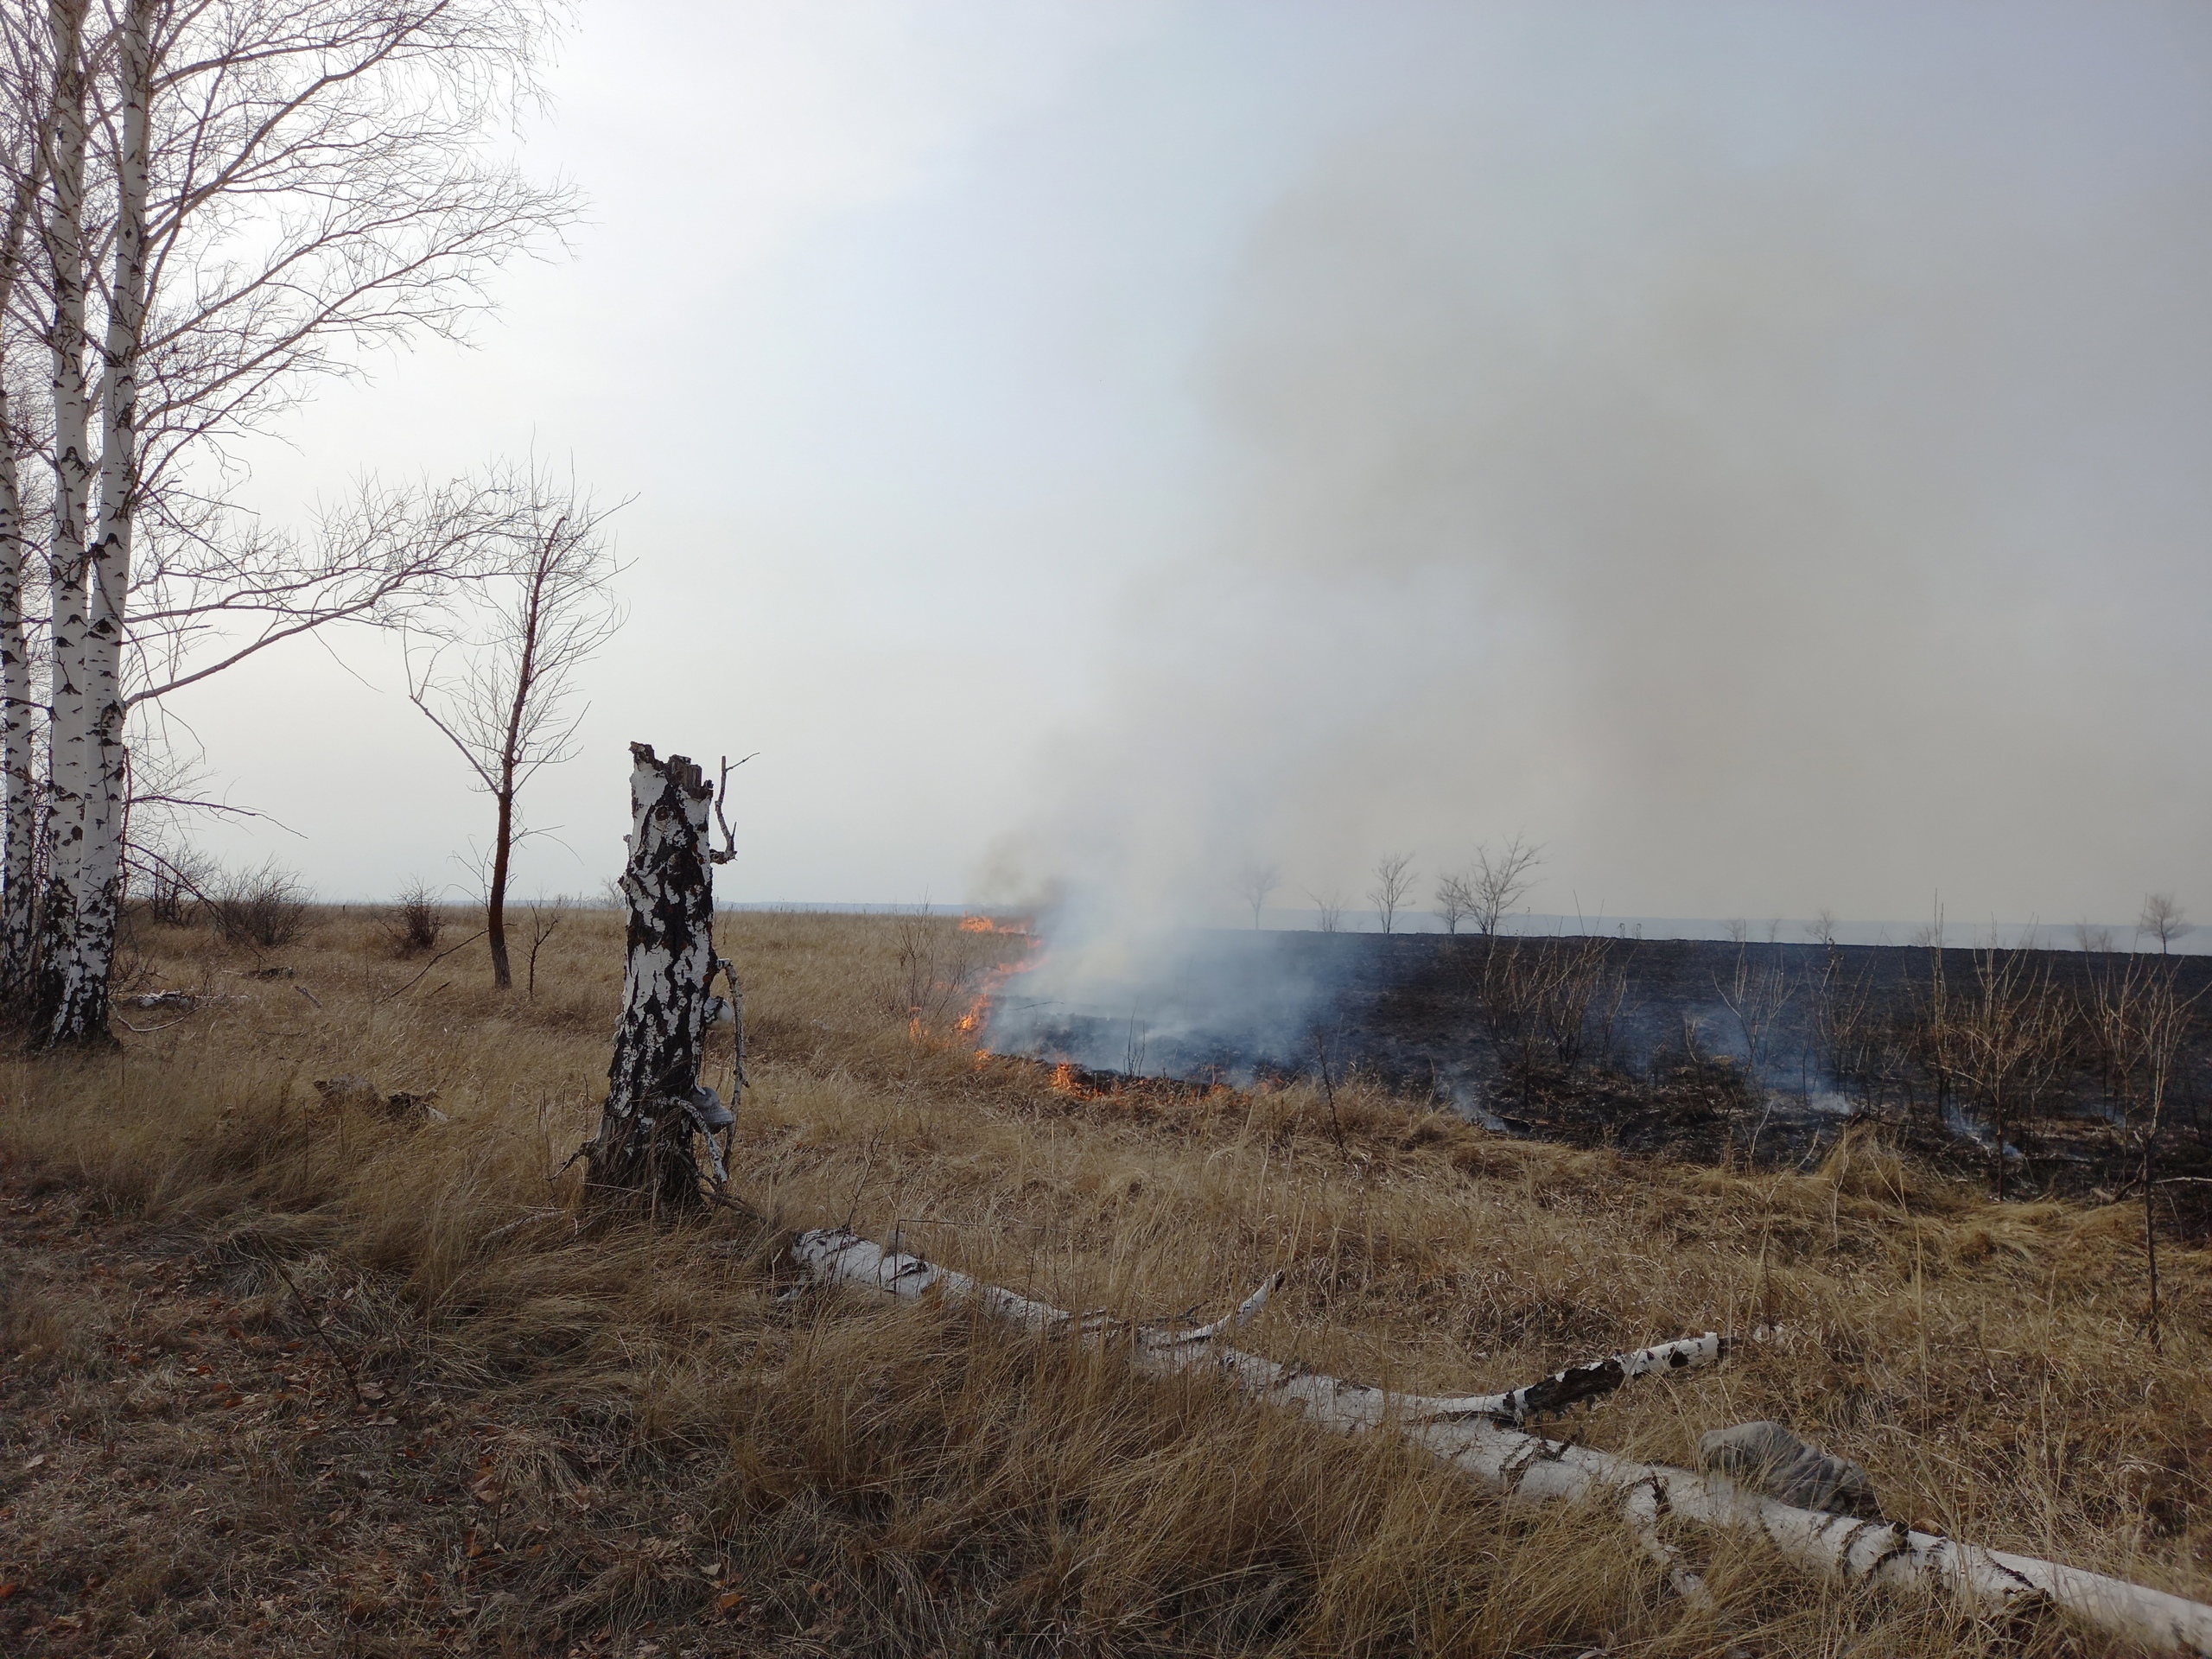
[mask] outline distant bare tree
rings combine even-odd
[[[1281,885],[1280,869],[1274,864],[1262,864],[1255,861],[1246,865],[1239,878],[1239,892],[1251,910],[1255,931],[1260,929],[1262,913],[1268,896]]]
[[[517,503],[500,531],[508,552],[498,575],[483,584],[476,636],[446,640],[410,671],[411,699],[456,748],[495,807],[495,823],[486,884],[486,931],[496,988],[512,987],[504,911],[513,847],[523,834],[516,807],[520,791],[537,770],[569,759],[584,710],[572,705],[575,671],[620,626],[623,617],[611,590],[618,568],[605,532],[606,512],[543,472],[514,470],[503,474],[499,490]]]
[[[1540,845],[1527,842],[1516,834],[1494,855],[1486,847],[1478,849],[1474,862],[1463,875],[1471,899],[1467,918],[1473,923],[1478,932],[1486,937],[1496,936],[1503,918],[1533,886],[1533,872],[1541,862]]]
[[[1725,925],[1727,938],[1732,942],[1741,944],[1749,940],[1749,924],[1745,918],[1730,918]]]
[[[2114,948],[2113,937],[2109,928],[2093,927],[2085,918],[2077,924],[2075,931],[2077,946],[2084,954],[2111,952]]]
[[[2186,921],[2184,910],[2170,893],[2152,893],[2145,897],[2137,924],[2138,935],[2147,934],[2159,942],[2162,955],[2171,954],[2171,944],[2193,930],[2193,925]]]
[[[1833,947],[1836,942],[1836,919],[1832,911],[1824,907],[1817,912],[1814,918],[1804,925],[1804,930],[1809,938],[1824,945]]]
[[[1328,934],[1340,931],[1346,898],[1340,891],[1332,888],[1326,894],[1308,890],[1307,896],[1313,901],[1319,914],[1319,931]]]
[[[1446,924],[1447,934],[1456,935],[1458,925],[1472,915],[1476,908],[1475,893],[1466,876],[1461,873],[1450,873],[1440,878],[1436,894],[1436,912]]]
[[[1379,860],[1374,869],[1376,885],[1368,893],[1378,913],[1384,935],[1393,933],[1395,916],[1411,893],[1417,875],[1412,868],[1412,854],[1390,854]]]

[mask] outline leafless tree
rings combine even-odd
[[[1773,1023],[1791,999],[1796,988],[1783,963],[1770,956],[1755,963],[1746,945],[1739,944],[1731,980],[1724,982],[1714,977],[1715,990],[1735,1019],[1745,1043],[1747,1073],[1756,1088],[1762,1082],[1766,1039]]]
[[[1318,912],[1319,931],[1325,933],[1335,933],[1341,931],[1343,916],[1347,897],[1339,890],[1332,887],[1325,893],[1308,890],[1307,896],[1314,904]]]
[[[1385,855],[1374,868],[1375,886],[1370,888],[1368,895],[1376,909],[1384,935],[1394,932],[1395,917],[1411,893],[1417,876],[1412,867],[1411,853]]]
[[[1259,931],[1268,897],[1281,884],[1279,868],[1271,863],[1262,863],[1255,861],[1247,864],[1240,874],[1239,893],[1252,912],[1254,931]]]
[[[43,232],[38,280],[13,290],[14,326],[43,343],[54,369],[39,446],[51,465],[45,881],[34,1012],[48,1043],[105,1041],[108,969],[122,880],[129,722],[133,704],[198,681],[281,640],[341,620],[384,621],[416,582],[448,579],[375,541],[265,536],[227,508],[233,441],[267,428],[321,378],[359,373],[362,350],[429,334],[454,337],[486,303],[486,276],[574,216],[572,195],[533,185],[482,145],[495,121],[532,92],[549,35],[546,11],[529,0],[49,0],[43,30],[19,7],[5,11],[8,120],[38,134],[29,150],[0,143],[11,198],[29,181]],[[26,423],[14,421],[13,454],[23,455]]]
[[[48,343],[26,324],[38,308],[18,303],[38,274],[32,269],[53,111],[27,17],[0,23],[0,183],[5,187],[4,217],[0,217],[0,774],[6,825],[0,834],[0,1006],[15,1005],[29,993],[33,973],[41,807],[34,754],[36,726],[30,643],[26,629],[27,582],[36,563],[32,553],[38,515],[26,471],[44,446],[30,425],[35,400],[30,363],[48,356]]]
[[[1533,887],[1535,869],[1541,863],[1541,848],[1517,835],[1506,842],[1494,855],[1486,846],[1478,849],[1474,861],[1462,875],[1471,900],[1467,916],[1481,936],[1496,937],[1503,918]]]
[[[556,895],[550,900],[541,897],[526,906],[528,918],[528,940],[526,949],[526,995],[534,1001],[536,969],[540,950],[565,919],[569,908],[569,901],[565,895]]]
[[[2152,893],[2145,897],[2137,924],[2138,935],[2146,934],[2158,941],[2162,955],[2171,955],[2171,944],[2193,930],[2193,925],[2186,921],[2184,910],[2170,893]]]
[[[2154,1349],[2160,1343],[2160,1309],[2154,1202],[2159,1180],[2157,1160],[2165,1109],[2196,1024],[2202,993],[2183,995],[2171,963],[2151,964],[2131,954],[2123,962],[2093,969],[2083,1006],[2092,1043],[2137,1145],[2144,1209],[2144,1231],[2149,1291],[2146,1328]]]
[[[444,641],[410,667],[410,695],[416,706],[454,746],[494,807],[494,828],[486,884],[486,930],[495,987],[504,990],[512,986],[504,909],[514,847],[523,833],[516,805],[522,788],[541,769],[571,758],[583,709],[574,703],[575,671],[619,628],[622,617],[611,589],[618,569],[606,531],[607,512],[542,472],[509,470],[499,486],[514,502],[497,531],[507,551],[474,594],[475,629]]]
[[[1836,943],[1836,919],[1832,911],[1824,907],[1817,912],[1814,918],[1804,925],[1804,931],[1809,938],[1826,946],[1833,947]]]
[[[1469,918],[1475,910],[1475,894],[1465,875],[1460,873],[1450,873],[1440,878],[1436,894],[1436,912],[1446,924],[1447,934],[1455,935],[1459,924]]]
[[[2085,918],[2077,924],[2075,931],[2077,948],[2085,954],[2112,952],[2115,945],[2110,928],[2093,927]]]
[[[2016,1124],[2036,1110],[2056,1083],[2065,1060],[2068,1012],[2039,952],[2000,950],[1993,944],[1974,953],[1975,985],[1963,996],[1946,997],[1937,1009],[1933,1034],[1935,1062],[1987,1119],[1993,1135],[1993,1186],[1999,1200],[2005,1196],[2009,1142]]]

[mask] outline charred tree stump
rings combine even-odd
[[[734,1115],[700,1077],[705,1034],[710,1026],[737,1018],[734,1004],[709,992],[716,971],[724,973],[734,995],[736,978],[713,948],[712,867],[729,855],[711,848],[707,823],[716,796],[698,766],[681,755],[659,762],[650,746],[632,743],[632,829],[621,887],[628,906],[623,1009],[610,1067],[610,1088],[597,1134],[586,1147],[588,1193],[597,1201],[639,1204],[655,1215],[697,1208],[705,1202],[706,1178],[699,1166],[694,1137],[703,1139],[716,1185],[727,1179],[719,1136],[728,1136]]]

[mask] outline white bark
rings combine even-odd
[[[13,1005],[28,989],[34,959],[37,832],[34,772],[32,681],[23,612],[25,573],[29,551],[19,458],[32,450],[13,402],[4,348],[16,342],[9,321],[24,271],[43,173],[45,134],[50,111],[42,111],[16,153],[10,155],[10,189],[4,228],[0,228],[0,1007]]]
[[[66,974],[83,896],[85,806],[91,779],[90,732],[86,689],[86,530],[92,474],[89,449],[86,334],[86,290],[84,248],[86,79],[83,47],[86,0],[50,0],[48,11],[53,94],[47,143],[49,206],[45,231],[50,291],[48,342],[52,372],[54,479],[50,550],[52,681],[49,700],[48,869],[41,949],[40,1013],[49,1016],[67,998]]]
[[[689,1207],[700,1202],[702,1180],[693,1150],[693,1135],[704,1135],[715,1179],[727,1179],[715,1136],[728,1128],[732,1116],[699,1076],[706,1028],[730,1007],[709,992],[714,975],[727,967],[714,953],[712,863],[707,823],[715,793],[697,766],[681,755],[660,763],[650,746],[632,743],[632,829],[622,886],[628,912],[623,1010],[609,1071],[610,1087],[598,1133],[588,1148],[588,1187],[600,1196],[641,1198],[653,1209]]]
[[[1562,1502],[1613,1511],[1671,1568],[1672,1557],[1654,1530],[1663,1518],[1761,1535],[1793,1564],[1816,1576],[1897,1587],[1947,1590],[1982,1611],[2024,1610],[2046,1601],[2107,1636],[2159,1650],[2212,1656],[2212,1606],[2049,1560],[1985,1548],[1892,1525],[1793,1507],[1744,1490],[1731,1481],[1534,1436],[1487,1420],[1436,1421],[1433,1400],[1393,1394],[1220,1345],[1218,1332],[1257,1311],[1265,1290],[1222,1325],[1179,1338],[1142,1338],[1132,1345],[1133,1363],[1147,1373],[1214,1370],[1255,1397],[1299,1406],[1318,1425],[1346,1433],[1391,1427],[1460,1472],[1523,1503]],[[1081,1327],[1072,1314],[835,1229],[802,1234],[792,1257],[821,1281],[860,1285],[911,1300],[934,1293],[973,1300],[992,1314],[1038,1332]]]
[[[47,1034],[49,1042],[81,1042],[107,1036],[107,988],[122,884],[124,806],[128,781],[122,657],[138,473],[137,422],[138,367],[145,314],[147,152],[151,77],[149,26],[154,0],[128,0],[118,47],[118,85],[123,108],[115,171],[117,192],[112,269],[103,354],[99,531],[89,554],[83,661],[83,763],[87,770],[76,920],[55,976],[59,996]]]
[[[30,667],[23,614],[23,581],[27,549],[12,411],[3,375],[0,375],[0,810],[5,813],[0,843],[0,1007],[13,1001],[26,988],[33,962],[36,835]]]

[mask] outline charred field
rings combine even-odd
[[[1200,1376],[1141,1379],[1112,1351],[1007,1332],[955,1302],[896,1303],[812,1287],[789,1266],[796,1230],[839,1224],[1063,1306],[1152,1319],[1224,1310],[1271,1273],[1283,1287],[1242,1341],[1258,1353],[1334,1376],[1440,1392],[1517,1385],[1569,1363],[1688,1333],[1781,1329],[1719,1368],[1644,1382],[1551,1427],[1563,1440],[1681,1465],[1710,1428],[1770,1418],[1864,1465],[1890,1516],[2202,1598],[2212,1586],[2212,1255],[2186,1215],[2158,1213],[2164,1327],[2151,1341],[2141,1203],[1992,1185],[1917,1152],[1897,1126],[1866,1114],[1806,1160],[1714,1160],[1493,1129],[1446,1109],[1420,1058],[1207,1083],[1094,1074],[991,1053],[962,1023],[1030,942],[939,918],[726,913],[717,939],[745,978],[751,1048],[727,1207],[676,1227],[615,1225],[586,1210],[565,1160],[594,1125],[619,998],[620,918],[574,915],[541,955],[535,995],[494,993],[480,945],[435,963],[400,955],[378,915],[323,911],[281,952],[243,950],[204,927],[137,926],[130,990],[194,1001],[133,1012],[111,1056],[10,1060],[0,1084],[0,1650],[10,1654],[796,1656],[1839,1654],[2115,1655],[2127,1650],[2053,1616],[1988,1617],[1938,1598],[1802,1578],[1753,1537],[1673,1529],[1713,1603],[1688,1605],[1613,1518],[1514,1507],[1382,1435],[1342,1440]],[[1440,1044],[1458,1020],[1379,971],[1366,994]],[[1322,941],[1394,971],[1404,941]],[[435,1094],[439,1118],[387,1109]]]
[[[2212,958],[2077,951],[1618,938],[1222,931],[1179,937],[1143,980],[1069,996],[1034,968],[1009,980],[986,1040],[1009,1052],[1072,1067],[1086,1089],[1360,1077],[1511,1135],[1713,1163],[1803,1164],[1855,1128],[1877,1126],[1895,1142],[1964,1178],[1993,1176],[2001,1154],[2009,1191],[2113,1197],[2136,1178],[2141,1151],[2117,1061],[2097,1015],[2156,980],[2198,1009],[2212,985]],[[2161,1166],[2183,1186],[2212,1173],[2212,1118],[2207,1112],[2212,1027],[2196,1020],[2177,1059],[2160,1124]],[[1991,1025],[2024,1020],[2018,1090],[1993,1104],[1977,1046]]]

